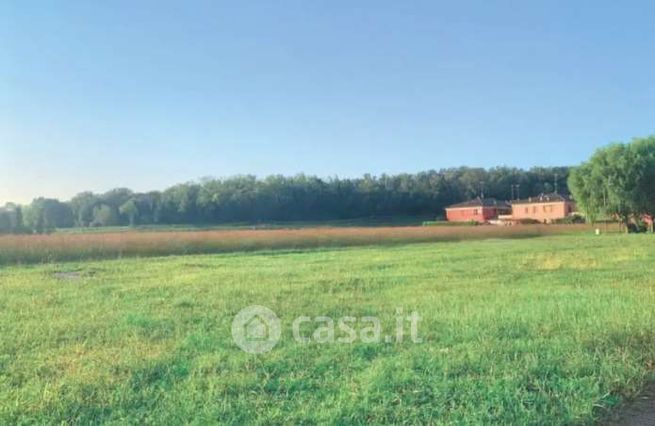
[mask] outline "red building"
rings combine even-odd
[[[483,223],[495,219],[500,215],[511,214],[511,207],[507,203],[491,198],[482,198],[478,198],[446,207],[446,217],[448,221],[463,222],[473,221]]]

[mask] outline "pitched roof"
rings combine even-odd
[[[511,207],[507,203],[503,201],[499,201],[494,198],[485,198],[477,197],[477,198],[445,207],[448,208],[455,208],[492,207],[496,207],[507,208]]]
[[[537,196],[533,197],[529,197],[528,199],[516,200],[511,201],[511,205],[518,204],[532,204],[536,203],[559,202],[572,201],[571,196],[554,193],[550,193],[546,194],[542,193]]]

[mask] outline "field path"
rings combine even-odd
[[[614,421],[607,423],[612,425],[629,426],[655,425],[655,383],[650,383],[638,398],[630,404],[625,407],[619,414],[618,418]]]

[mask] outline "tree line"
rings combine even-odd
[[[569,179],[569,185],[578,205],[582,209],[589,220],[593,222],[599,219],[617,219],[624,225],[626,230],[644,227],[646,221],[652,232],[652,219],[655,215],[655,136],[643,138],[637,138],[628,143],[615,143],[597,150],[589,160],[572,170]]]
[[[66,202],[50,198],[38,198],[25,206],[10,203],[0,210],[0,232],[46,232],[55,228],[165,224],[185,224],[198,225],[237,222],[253,223],[271,221],[315,221],[390,216],[440,216],[447,205],[470,199],[480,195],[505,200],[536,195],[543,192],[552,192],[558,184],[560,192],[568,193],[566,184],[569,172],[568,167],[538,167],[527,170],[509,167],[481,168],[460,167],[409,174],[372,176],[367,174],[357,178],[321,178],[302,174],[290,177],[275,175],[259,179],[250,175],[216,179],[208,179],[175,185],[162,191],[136,192],[126,188],[113,189],[101,194],[82,192]]]

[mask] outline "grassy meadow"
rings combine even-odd
[[[416,226],[358,227],[331,227],[276,229],[253,229],[181,230],[177,229],[140,231],[136,230],[117,232],[73,232],[33,235],[0,235],[0,264],[37,263],[91,259],[98,259],[215,253],[280,249],[299,249],[369,245],[387,245],[422,242],[451,241],[492,238],[525,238],[546,235],[592,232],[592,225],[523,225],[510,227],[490,226],[424,227]]]
[[[299,423],[589,424],[608,416],[652,378],[655,361],[655,278],[651,273],[655,250],[651,235],[591,235],[587,234],[418,244],[195,255],[6,266],[0,269],[0,414],[1,424],[106,422],[118,424]],[[291,324],[297,316],[378,316],[385,331],[393,326],[396,307],[421,313],[418,332],[424,343],[300,344],[292,338]],[[271,352],[259,355],[246,354],[233,344],[230,330],[232,319],[239,310],[254,303],[274,310],[282,321],[282,338]]]
[[[168,231],[190,231],[213,230],[241,230],[264,229],[292,229],[338,227],[375,227],[420,226],[423,222],[433,220],[435,216],[429,215],[408,216],[402,215],[378,216],[349,219],[286,221],[244,222],[232,222],[217,224],[182,224],[178,225],[166,224],[154,224],[127,226],[85,227],[59,228],[54,232],[63,233],[96,233],[140,231],[145,232]]]

